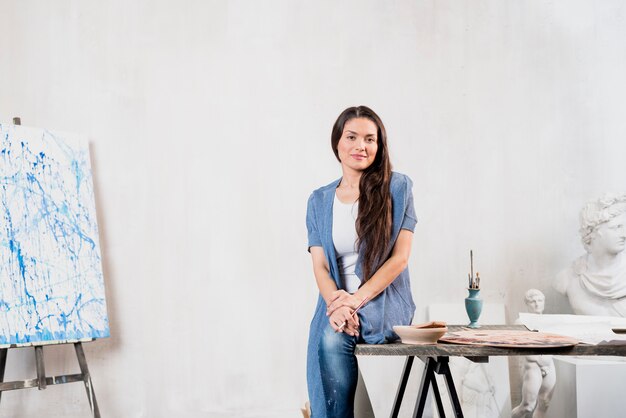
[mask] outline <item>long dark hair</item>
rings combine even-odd
[[[387,145],[387,134],[381,119],[374,111],[365,106],[349,107],[340,114],[333,127],[331,137],[331,146],[339,162],[338,144],[343,132],[345,123],[354,118],[367,118],[377,126],[377,142],[378,148],[374,161],[362,174],[359,185],[359,200],[358,216],[356,222],[356,230],[358,238],[358,250],[363,253],[363,282],[368,280],[379,265],[385,261],[388,256],[388,249],[391,238],[392,218],[392,204],[390,191],[391,169]]]

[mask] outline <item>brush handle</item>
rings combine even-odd
[[[351,314],[351,317],[355,317],[354,316],[361,307],[365,304],[368,299],[368,297],[365,297],[362,301],[355,309]],[[341,331],[347,324],[347,321],[343,321],[345,322],[339,327],[337,331]]]

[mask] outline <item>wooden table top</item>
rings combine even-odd
[[[596,345],[584,344],[583,343],[570,347],[546,348],[510,348],[442,343],[434,345],[413,345],[403,344],[399,342],[387,344],[358,344],[355,351],[355,355],[398,356],[433,356],[454,356],[473,357],[506,356],[549,355],[584,356],[626,356],[626,340],[613,343],[605,343]],[[486,325],[479,328],[486,330],[528,330],[522,325]],[[448,325],[448,330],[453,331],[463,330],[465,326]]]

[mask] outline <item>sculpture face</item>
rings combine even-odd
[[[543,312],[545,304],[545,298],[543,295],[539,294],[535,294],[526,299],[526,303],[531,313],[535,313],[540,314]]]
[[[558,292],[567,296],[571,307],[576,314],[626,317],[626,193],[619,195],[606,195],[600,199],[589,202],[582,209],[580,215],[580,234],[587,253],[575,260],[570,266],[559,273],[552,285]]]
[[[613,218],[609,221],[598,226],[594,234],[590,247],[592,253],[602,253],[612,255],[616,255],[623,251],[626,247],[626,214],[623,213]]]

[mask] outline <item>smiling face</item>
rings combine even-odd
[[[623,213],[598,226],[594,233],[590,246],[593,252],[601,252],[612,255],[616,255],[623,251],[626,247],[626,213]]]
[[[374,162],[378,148],[377,125],[369,119],[365,118],[354,118],[347,121],[344,126],[343,132],[337,146],[338,157],[344,169],[358,171],[362,171],[366,169]]]

